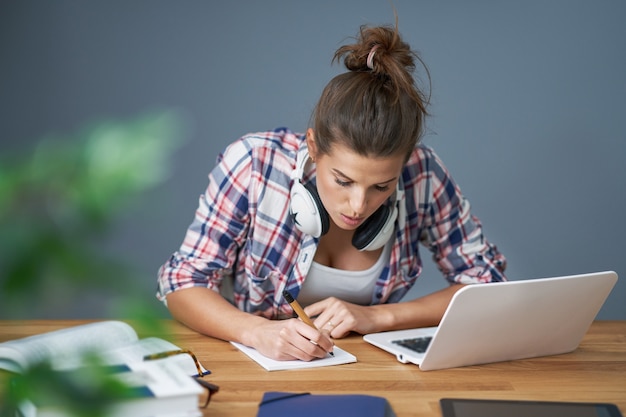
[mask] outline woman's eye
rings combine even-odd
[[[338,178],[335,178],[335,182],[340,186],[343,187],[347,187],[351,185],[351,181],[344,181]],[[388,191],[389,187],[388,185],[380,186],[381,185],[377,185],[373,187],[375,190],[380,192],[384,192]]]

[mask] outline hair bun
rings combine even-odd
[[[343,60],[344,64],[349,71],[370,71],[376,74],[388,76],[393,79],[398,72],[410,73],[415,69],[414,54],[407,43],[403,42],[398,32],[397,28],[389,26],[370,27],[365,25],[361,27],[355,43],[342,46],[336,52],[333,60]]]

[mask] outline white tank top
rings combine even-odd
[[[385,246],[380,257],[372,267],[361,271],[346,271],[330,267],[314,262],[312,264],[298,296],[298,302],[305,306],[321,300],[328,297],[333,296],[348,302],[361,305],[369,305],[373,297],[376,282],[383,270],[389,263],[392,238]]]

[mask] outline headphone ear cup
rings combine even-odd
[[[327,233],[329,229],[330,225],[330,220],[329,215],[324,206],[319,195],[315,186],[310,183],[304,185],[310,195],[316,206],[321,226],[321,233],[318,237]]]
[[[360,251],[369,250],[375,250],[383,246],[388,242],[392,235],[394,230],[395,221],[397,217],[397,208],[390,209],[387,205],[383,205],[374,213],[360,226],[355,231],[352,241],[353,246]]]
[[[291,186],[290,197],[290,211],[297,228],[303,232],[317,238],[328,232],[329,226],[329,216],[323,205],[315,187],[308,183],[306,184],[297,181]]]

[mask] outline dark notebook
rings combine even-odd
[[[259,406],[257,417],[317,417],[321,416],[328,417],[396,417],[386,398],[376,396],[355,394],[333,394],[325,395],[305,393],[275,392],[266,392]]]

